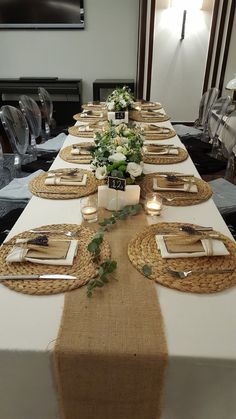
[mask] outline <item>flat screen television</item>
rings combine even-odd
[[[0,0],[0,29],[54,29],[58,28],[73,29],[84,29],[84,0]]]

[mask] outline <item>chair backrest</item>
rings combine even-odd
[[[42,108],[42,115],[50,127],[51,119],[52,121],[53,107],[53,103],[51,99],[51,97],[47,90],[42,87],[39,87],[38,89],[38,93]]]
[[[220,136],[220,138],[224,146],[224,147],[227,151],[228,155],[230,155],[231,154],[233,149],[236,144],[236,110],[235,110],[228,116],[222,129]]]
[[[41,132],[42,126],[42,119],[41,112],[38,105],[37,104],[31,97],[25,95],[21,95],[20,98],[19,102],[20,108],[22,112],[25,116],[27,120],[29,127],[31,135],[35,138],[39,137]]]
[[[13,151],[15,154],[24,155],[29,145],[29,130],[27,122],[25,117],[20,110],[12,106],[6,105],[1,107],[0,114],[0,118],[10,143]]]
[[[210,139],[214,140],[214,138],[218,137],[222,129],[225,122],[225,117],[227,113],[228,109],[232,102],[232,100],[230,96],[226,96],[228,97],[222,97],[215,101],[210,110],[208,118],[208,132]]]
[[[198,121],[200,126],[204,127],[206,126],[209,114],[210,111],[217,98],[219,93],[219,89],[215,88],[211,88],[206,92],[204,93],[201,99],[199,109],[199,119]]]

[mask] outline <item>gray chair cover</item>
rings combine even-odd
[[[181,124],[175,124],[174,128],[177,134],[181,138],[188,137],[192,137],[198,139],[202,139],[203,135],[207,135],[207,126],[208,116],[211,109],[217,98],[219,91],[217,88],[212,88],[205,92],[202,96],[199,107],[199,114],[198,118],[195,122],[195,126],[191,127]]]

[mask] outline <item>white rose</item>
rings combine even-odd
[[[109,156],[108,160],[112,162],[116,162],[126,160],[126,156],[124,154],[120,153],[114,153],[113,155]]]
[[[117,154],[118,153],[122,153],[125,154],[126,150],[124,147],[120,146],[119,145],[116,149]]]
[[[142,174],[142,170],[143,170],[142,166],[136,163],[132,162],[128,163],[126,170],[130,175],[133,180],[136,177],[140,176]]]
[[[102,180],[102,179],[106,178],[107,174],[107,170],[105,165],[101,167],[97,167],[95,174],[95,175],[98,180]]]
[[[120,105],[125,108],[127,105],[125,100],[123,99],[120,100]]]
[[[108,110],[111,111],[113,110],[115,105],[114,101],[110,101],[112,102],[108,102],[107,105]]]

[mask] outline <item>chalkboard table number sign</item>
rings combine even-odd
[[[115,113],[115,119],[119,120],[123,119],[121,120],[125,119],[125,112],[123,111],[118,111],[116,112]]]
[[[108,176],[108,188],[116,190],[115,199],[115,207],[117,212],[119,207],[120,207],[119,196],[119,191],[123,191],[124,193],[126,186],[126,181],[124,178],[114,177]]]
[[[110,189],[114,189],[118,191],[125,191],[126,185],[126,180],[123,178],[113,177],[109,176],[108,179],[108,188]]]

